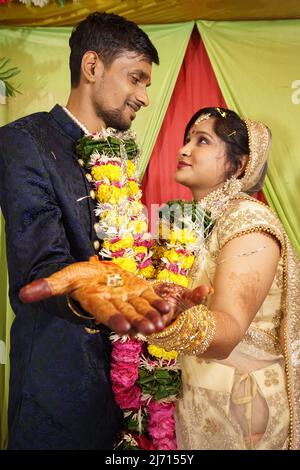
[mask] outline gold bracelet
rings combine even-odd
[[[92,320],[95,318],[92,316],[85,316],[79,313],[74,307],[71,303],[69,295],[66,295],[67,303],[68,306],[71,311],[77,316],[84,319],[88,320]]]
[[[207,328],[203,339],[199,342],[195,341],[191,346],[190,351],[189,349],[188,354],[193,355],[199,355],[204,353],[210,346],[214,338],[216,331],[216,322],[213,316],[210,311],[208,311],[207,320]]]
[[[159,333],[150,335],[147,339],[149,343],[163,348],[168,351],[173,350],[186,355],[201,354],[207,350],[213,340],[216,330],[216,323],[210,311],[202,304],[190,308],[177,317],[177,319],[163,331]]]

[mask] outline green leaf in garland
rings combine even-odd
[[[96,150],[100,154],[105,154],[109,157],[116,157],[120,158],[122,155],[121,147],[123,146],[129,160],[130,160],[136,157],[138,153],[138,147],[135,141],[131,139],[127,140],[122,140],[115,136],[108,135],[107,137],[94,138],[90,136],[85,136],[80,139],[78,144],[76,148],[77,152],[82,158],[86,165],[88,165],[90,157]],[[111,130],[113,132],[117,132],[112,130]]]
[[[149,370],[143,367],[139,368],[139,377],[138,382],[142,389],[143,394],[152,395],[156,401],[161,400],[170,396],[177,396],[180,390],[181,382],[181,376],[180,371],[176,370],[164,369],[159,369]]]

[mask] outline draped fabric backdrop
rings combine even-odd
[[[196,28],[194,28],[177,80],[168,108],[142,182],[143,202],[147,207],[151,231],[155,233],[156,229],[157,211],[161,204],[172,199],[183,199],[190,200],[192,196],[190,190],[176,183],[174,179],[178,157],[178,150],[182,145],[185,126],[193,114],[202,107],[213,106],[227,107],[218,84],[203,42]],[[252,196],[265,203],[266,201],[262,191]]]
[[[194,28],[177,80],[176,85],[154,148],[145,174],[142,182],[143,196],[143,201],[149,210],[153,204],[160,204],[168,200],[178,198],[191,200],[191,192],[186,188],[177,184],[174,180],[174,174],[176,169],[178,150],[182,145],[185,126],[195,111],[205,106],[226,106],[202,41],[197,30]]]
[[[269,174],[265,188],[269,203],[273,206],[282,220],[295,247],[300,254],[300,207],[297,203],[300,174],[300,140],[298,135],[300,102],[300,63],[298,59],[300,47],[300,22],[296,20],[285,21],[217,22],[197,21],[201,37],[194,31],[183,63],[185,52],[194,22],[143,27],[157,47],[162,65],[153,67],[153,79],[149,94],[151,106],[139,112],[134,126],[143,149],[143,155],[140,167],[141,178],[146,170],[143,182],[144,200],[149,208],[152,203],[159,204],[171,198],[190,198],[189,191],[175,184],[173,180],[178,148],[182,145],[184,126],[193,113],[200,107],[212,105],[227,106],[248,117],[264,120],[273,130],[274,140]],[[68,57],[68,39],[71,28],[0,28],[0,57],[11,58],[11,66],[18,66],[22,71],[14,80],[15,85],[19,83],[22,94],[8,100],[6,105],[0,105],[0,126],[29,113],[50,109],[56,102],[64,104],[68,96],[69,84]],[[8,360],[10,326],[13,318],[7,295],[8,288],[3,218],[0,223],[0,397],[1,443],[5,445],[7,434],[6,410],[7,406],[9,365]],[[147,167],[153,149],[152,160]],[[175,83],[176,87],[170,102]],[[47,233],[41,235],[46,239]]]

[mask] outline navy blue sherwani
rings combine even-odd
[[[71,263],[86,260],[95,253],[93,243],[97,239],[94,230],[94,202],[88,196],[91,189],[84,172],[78,163],[75,151],[76,142],[84,134],[67,115],[57,104],[50,113],[36,113],[0,128],[0,201],[6,224],[7,250],[11,305],[16,315],[11,332],[11,367],[9,409],[9,449],[112,449],[119,425],[120,411],[114,402],[109,378],[110,346],[107,330],[103,327],[93,335],[90,330],[96,326],[91,322],[79,319],[69,310],[64,296],[33,304],[22,304],[18,298],[20,288],[33,280],[47,276]]]

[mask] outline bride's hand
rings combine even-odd
[[[153,286],[156,293],[160,297],[167,301],[171,308],[170,312],[163,316],[163,320],[166,327],[170,323],[182,312],[186,310],[194,305],[198,305],[204,302],[209,294],[213,293],[213,289],[211,287],[204,285],[200,285],[193,289],[189,289],[182,286],[171,283],[163,282]]]

